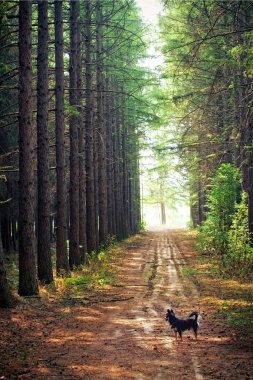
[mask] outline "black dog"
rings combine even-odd
[[[177,335],[178,333],[180,337],[182,340],[182,332],[188,330],[193,330],[196,340],[197,338],[197,334],[199,325],[198,320],[198,316],[200,315],[196,312],[194,312],[190,314],[188,319],[178,319],[175,315],[174,311],[172,309],[168,309],[165,318],[169,323],[174,331],[177,339]],[[191,317],[195,317],[196,318],[191,318]]]

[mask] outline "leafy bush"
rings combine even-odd
[[[211,182],[211,188],[207,197],[207,207],[208,211],[206,214],[206,219],[200,228],[199,241],[200,249],[222,255],[227,251],[229,243],[229,231],[232,224],[233,216],[236,210],[236,205],[241,201],[241,179],[239,170],[231,164],[222,164],[217,170]]]
[[[207,206],[208,210],[205,221],[199,229],[198,241],[200,250],[216,254],[220,254],[222,259],[219,264],[222,274],[230,277],[234,276],[241,279],[249,278],[253,272],[253,249],[251,243],[251,238],[248,226],[248,213],[247,194],[241,191],[241,177],[238,169],[228,164],[223,164],[217,170],[211,182],[211,188],[207,198],[208,199]]]
[[[225,258],[225,268],[227,272],[238,277],[243,278],[248,277],[249,274],[252,274],[253,264],[253,249],[251,246],[251,238],[248,225],[248,215],[247,194],[243,192],[242,200],[240,204],[236,206],[236,211],[233,218],[231,227],[229,232],[229,236],[228,253]]]

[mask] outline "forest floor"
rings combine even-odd
[[[215,275],[209,269],[208,261],[195,250],[191,233],[183,230],[164,230],[150,231],[132,238],[126,243],[124,255],[113,264],[117,270],[115,281],[110,285],[84,293],[83,297],[66,299],[52,298],[46,300],[30,300],[13,309],[0,309],[0,379],[50,379],[178,379],[183,380],[200,379],[253,379],[252,292],[252,284],[241,284],[235,281],[217,280]],[[164,318],[168,307],[172,307],[178,316],[185,317],[192,311],[199,311],[202,316],[198,340],[194,339],[192,332],[184,333],[183,340],[176,341],[173,332]],[[243,309],[246,314],[245,320],[240,316]]]

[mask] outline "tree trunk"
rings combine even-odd
[[[96,250],[96,229],[95,200],[94,177],[94,134],[92,122],[92,96],[91,92],[92,88],[92,78],[91,55],[91,45],[92,41],[91,28],[91,4],[90,0],[85,0],[85,41],[86,63],[86,88],[85,92],[86,108],[85,116],[86,138],[86,206],[87,224],[86,228],[87,236],[87,251],[91,252]]]
[[[123,229],[124,237],[128,236],[130,232],[130,227],[129,208],[130,210],[129,187],[128,185],[129,181],[129,164],[128,160],[129,152],[128,148],[129,148],[127,141],[128,135],[128,127],[124,121],[124,117],[123,116],[123,121],[122,142],[122,158],[123,164],[122,162],[123,182]],[[122,99],[122,110],[124,106],[124,99]]]
[[[85,132],[84,113],[84,109],[82,103],[83,99],[82,80],[82,54],[81,56],[82,48],[80,28],[80,20],[77,26],[78,27],[77,32],[77,87],[78,91],[77,95],[78,99],[77,101],[79,114],[78,119],[78,125],[79,129],[78,133],[79,149],[79,235],[80,257],[82,263],[86,262],[85,261],[85,254],[87,251],[86,223],[86,173],[85,162],[86,158],[85,147]]]
[[[0,229],[0,307],[7,307],[12,305],[13,298],[10,292],[6,276],[6,273],[4,265],[4,255],[2,242],[1,227]]]
[[[32,120],[32,2],[28,1],[21,1],[19,4],[19,176],[19,238],[19,294],[24,296],[38,294],[38,288],[36,272],[35,238],[34,231],[34,176],[34,130]]]
[[[56,226],[56,267],[58,275],[67,274],[69,273],[69,266],[67,248],[67,193],[65,175],[65,149],[64,126],[64,73],[63,50],[63,31],[62,8],[62,1],[58,0],[54,2],[55,8],[55,124],[56,146],[56,176],[57,184],[56,189],[57,195]]]
[[[105,115],[106,139],[106,166],[107,188],[107,202],[108,224],[108,232],[111,236],[115,233],[114,225],[115,221],[113,213],[113,192],[112,175],[113,167],[112,144],[112,115],[111,100],[111,96],[108,92],[105,99]],[[105,90],[109,90],[109,81],[107,78]]]
[[[37,205],[38,209],[37,244],[38,264],[38,277],[40,281],[47,284],[53,282],[52,262],[50,244],[50,192],[49,169],[49,160],[48,125],[48,0],[38,0],[38,46],[37,69],[37,158],[38,178],[37,182],[38,186],[38,201]]]
[[[166,225],[166,211],[164,202],[162,202],[160,203],[161,211],[161,219],[162,225]]]
[[[115,98],[115,114],[114,133],[113,131],[114,137],[114,168],[115,166],[114,172],[115,178],[114,176],[115,190],[115,205],[116,227],[116,234],[118,239],[121,240],[123,239],[123,226],[122,228],[123,222],[122,209],[123,203],[122,190],[123,192],[122,185],[122,178],[121,155],[122,148],[121,143],[121,129],[120,106],[120,102]],[[117,91],[119,86],[116,86]]]
[[[97,108],[98,150],[98,169],[99,213],[99,244],[103,243],[107,240],[108,230],[107,198],[107,187],[106,164],[106,128],[104,119],[103,108],[103,77],[102,73],[103,65],[102,37],[102,23],[101,0],[97,0],[96,3],[96,65],[96,69]]]
[[[12,240],[13,248],[16,252],[18,247],[17,234],[16,223],[16,219],[12,219],[11,223],[12,233]]]
[[[71,111],[69,123],[70,131],[70,243],[69,260],[71,268],[80,264],[79,237],[79,157],[78,134],[78,118],[76,115],[77,109],[77,23],[79,15],[78,9],[79,3],[74,0],[70,0],[70,50],[69,75],[70,87],[69,98],[70,106],[74,107],[75,111]]]
[[[95,227],[95,236],[96,244],[95,251],[98,251],[99,247],[99,232],[98,234],[99,226],[99,193],[98,172],[98,149],[99,151],[98,142],[99,137],[98,134],[98,123],[96,107],[96,98],[94,94],[93,99],[93,114],[94,136],[94,155],[93,159],[94,181],[94,199]]]

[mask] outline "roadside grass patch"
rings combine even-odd
[[[182,273],[184,277],[189,277],[196,276],[196,275],[198,271],[196,268],[189,267],[186,267],[182,268]]]
[[[124,254],[124,243],[120,243],[116,244],[115,241],[112,246],[102,250],[98,253],[93,252],[87,255],[86,260],[86,264],[77,268],[71,273],[71,277],[66,278],[56,277],[55,280],[55,286],[57,295],[63,296],[74,297],[80,296],[84,292],[93,289],[100,289],[108,285],[113,285],[117,268],[116,269],[117,263]]]
[[[134,235],[121,242],[117,242],[115,236],[110,236],[107,242],[103,245],[98,253],[94,252],[91,253],[86,256],[86,263],[73,270],[70,277],[61,276],[57,277],[54,269],[54,283],[45,285],[41,284],[40,283],[38,300],[44,300],[45,302],[49,299],[55,299],[63,297],[81,297],[85,292],[93,290],[100,292],[112,285],[118,285],[115,282],[115,276],[120,265],[121,261],[125,254],[127,249],[134,247],[138,248],[142,241],[145,231],[140,234]],[[5,257],[5,264],[7,275],[10,285],[12,291],[17,295],[19,270],[18,269],[18,256],[17,252],[12,252],[14,253]],[[56,253],[55,244],[52,244],[51,248],[53,265],[55,269],[56,257]],[[35,302],[34,300],[28,302]],[[67,240],[67,246],[69,243]]]
[[[111,236],[107,243],[103,245],[98,253],[92,252],[86,256],[86,264],[80,266],[74,270],[69,278],[59,277],[55,276],[54,285],[46,285],[40,288],[40,295],[47,297],[80,297],[88,291],[101,292],[111,286],[116,284],[116,276],[121,261],[124,256],[127,249],[134,245],[138,245],[141,240],[141,236],[137,234],[123,241],[119,242],[116,241],[115,237]]]
[[[186,265],[182,270],[182,274],[193,282],[199,290],[200,294],[199,303],[205,308],[212,310],[212,315],[215,325],[225,327],[233,328],[234,332],[239,336],[248,336],[251,340],[253,337],[253,282],[243,282],[239,279],[234,279],[224,278],[224,274],[220,271],[218,258],[196,250],[196,235],[187,233],[187,231],[178,232],[178,238],[180,248],[182,252],[191,252],[185,255]]]

